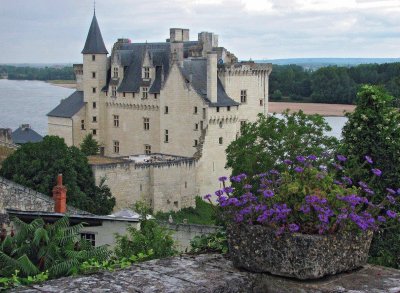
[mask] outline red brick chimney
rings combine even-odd
[[[54,212],[59,213],[65,213],[66,211],[66,197],[67,189],[66,187],[62,185],[62,174],[59,174],[57,178],[57,184],[53,189],[54,208]]]

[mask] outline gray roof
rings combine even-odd
[[[84,100],[83,97],[83,91],[75,91],[75,92],[71,94],[68,98],[61,100],[60,104],[50,112],[46,116],[55,117],[70,118],[76,114],[80,109],[85,106]]]
[[[108,52],[105,46],[95,14],[94,13],[93,17],[87,37],[84,48],[82,51],[82,54],[108,54]]]
[[[44,138],[35,131],[28,126],[28,127],[21,126],[14,131],[12,132],[11,136],[13,143],[18,144],[23,144],[31,142],[32,143],[41,142]]]
[[[228,96],[221,82],[218,77],[217,86],[217,103],[212,103],[208,100],[207,95],[207,59],[189,59],[184,61],[183,66],[182,72],[186,79],[190,81],[191,79],[191,84],[194,89],[202,98],[208,102],[210,106],[214,107],[231,106],[238,106],[240,103],[236,102]]]

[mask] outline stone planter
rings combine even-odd
[[[227,227],[227,233],[230,257],[236,267],[245,269],[254,272],[268,272],[276,275],[301,279],[316,279],[328,275],[333,275],[338,273],[352,270],[360,267],[366,264],[369,249],[373,234],[372,232],[361,233],[357,234],[353,233],[340,233],[329,235],[309,235],[297,233],[291,234],[284,234],[277,238],[273,230],[270,228],[258,225],[241,225],[232,225]]]

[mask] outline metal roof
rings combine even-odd
[[[105,46],[101,33],[97,20],[96,16],[94,13],[93,17],[89,30],[85,44],[85,45],[81,53],[84,54],[108,54],[108,52]]]

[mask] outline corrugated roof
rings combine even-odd
[[[84,48],[82,51],[82,54],[108,54],[108,52],[105,46],[101,33],[97,20],[96,16],[94,13],[93,17],[87,37]]]
[[[83,91],[75,91],[75,92],[71,94],[68,98],[61,100],[60,104],[50,112],[46,115],[52,117],[57,117],[70,118],[74,115],[81,109],[85,106],[85,103],[83,97]]]
[[[11,136],[13,143],[18,144],[23,144],[31,142],[32,143],[41,142],[43,139],[43,137],[35,131],[28,126],[22,126],[13,131],[11,135]]]

